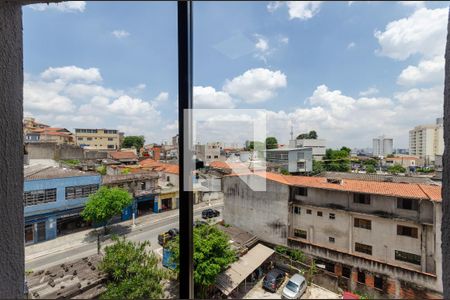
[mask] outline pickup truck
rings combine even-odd
[[[163,246],[169,241],[176,237],[179,233],[178,229],[177,228],[173,228],[164,233],[159,234],[158,237],[158,243],[162,246]]]

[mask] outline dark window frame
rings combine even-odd
[[[397,227],[397,235],[401,236],[405,236],[418,239],[418,228],[409,226],[401,225],[398,224]]]
[[[421,266],[421,256],[416,254],[406,252],[398,250],[395,250],[395,260],[413,264]]]
[[[400,209],[407,210],[418,211],[419,207],[419,204],[417,199],[407,198],[397,198],[397,208]]]
[[[356,242],[355,243],[354,251],[356,252],[363,253],[368,255],[372,255],[373,251],[373,247],[370,245],[360,243]]]
[[[357,228],[361,228],[369,230],[373,229],[372,228],[372,221],[367,219],[358,218],[354,218],[354,227]]]
[[[354,193],[353,196],[353,202],[358,204],[362,204],[369,205],[371,204],[371,196],[370,194],[358,193]]]
[[[294,236],[299,238],[306,239],[307,239],[307,235],[308,235],[306,230],[302,230],[302,229],[295,228],[294,231]]]

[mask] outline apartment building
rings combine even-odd
[[[96,192],[101,183],[101,176],[95,173],[91,173],[75,170],[49,166],[35,165],[24,167],[24,192],[23,196],[25,220],[25,244],[30,244],[47,240],[52,239],[67,231],[75,229],[81,226],[87,226],[79,215],[82,210],[89,195]]]
[[[83,148],[90,149],[109,149],[111,150],[120,148],[121,139],[120,134],[118,130],[110,129],[85,129],[75,128],[75,136],[76,144]]]
[[[290,140],[289,143],[289,148],[311,148],[312,150],[313,159],[316,160],[322,160],[325,155],[326,151],[326,140],[324,139],[296,139],[294,140]]]
[[[382,156],[385,157],[393,153],[393,138],[391,138],[387,137],[383,135],[376,138],[373,138],[373,156],[378,156],[378,157]]]
[[[436,124],[422,125],[417,126],[413,129],[409,131],[409,154],[411,155],[418,156],[424,160],[426,165],[434,165],[436,155],[442,155],[444,151],[443,126],[443,118],[436,118]]]
[[[265,159],[267,163],[272,165],[272,167],[277,167],[278,169],[282,169],[286,170],[291,173],[297,173],[301,172],[303,173],[312,171],[312,158],[313,148],[280,148],[278,149],[271,149],[265,151]]]
[[[442,215],[441,186],[412,183],[403,183],[345,179],[327,177],[284,176],[279,174],[266,173],[266,177],[257,173],[237,176],[230,175],[223,178],[224,200],[224,222],[248,231],[269,243],[297,248],[325,264],[326,270],[332,273],[351,290],[367,291],[372,295],[380,297],[403,298],[432,298],[442,294],[441,219]],[[265,182],[267,191],[262,192],[254,191],[239,177],[244,176],[246,181]]]
[[[213,143],[202,144],[204,145],[199,144],[195,145],[195,150],[196,158],[204,162],[204,164],[208,166],[212,161],[219,160],[219,158],[224,147],[223,143],[219,142],[211,142]]]

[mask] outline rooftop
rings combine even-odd
[[[285,185],[294,186],[314,188],[347,192],[361,193],[397,197],[419,199],[423,199],[433,201],[442,201],[441,190],[441,186],[433,184],[404,183],[371,181],[365,180],[345,179],[337,183],[332,183],[327,181],[328,177],[319,177],[297,176],[284,175],[268,172],[257,172],[251,173],[250,172],[243,174],[231,174],[227,176],[241,176],[256,175]]]
[[[406,176],[384,175],[377,174],[357,173],[335,172],[323,172],[318,175],[318,177],[329,177],[345,179],[350,179],[370,181],[388,182],[407,183],[435,184],[437,183],[428,177],[418,177]]]
[[[150,169],[154,171],[163,172],[174,174],[179,174],[179,166],[176,164],[172,164],[164,163],[151,159],[146,159],[139,162],[139,163],[142,168],[146,168]]]
[[[36,165],[30,166],[24,166],[24,177],[25,181],[30,180],[49,179],[56,178],[75,177],[80,176],[92,176],[97,175],[96,173],[86,172],[78,170],[66,168],[62,168],[54,166]]]
[[[137,156],[134,152],[128,151],[111,151],[113,152],[109,152],[109,156],[114,160],[133,159],[137,160]]]

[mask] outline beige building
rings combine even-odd
[[[120,135],[118,130],[110,129],[81,129],[77,128],[75,131],[75,138],[76,144],[83,148],[90,149],[108,149],[112,150],[120,148]]]
[[[411,155],[418,156],[424,160],[426,165],[430,165],[434,164],[436,155],[442,155],[444,151],[443,124],[443,118],[436,118],[436,124],[423,125],[417,126],[413,129],[409,131],[409,154]]]
[[[245,175],[247,180],[266,182],[266,192],[253,191],[239,176],[227,176],[223,177],[224,201],[224,218],[225,222],[254,234],[266,242],[297,248],[324,264],[326,270],[345,284],[348,290],[358,290],[376,298],[426,298],[439,297],[442,291],[441,218],[442,218],[441,187],[436,185],[359,180],[320,177],[288,176],[266,172],[266,178],[256,173],[252,175]]]
[[[203,144],[203,145],[199,144],[195,145],[195,154],[197,159],[203,161],[206,166],[207,166],[212,162],[220,159],[221,152],[224,148],[224,147],[223,143],[219,142],[214,142],[212,143]]]

